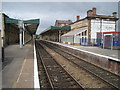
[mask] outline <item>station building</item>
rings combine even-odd
[[[66,26],[72,23],[72,21],[70,20],[56,20],[55,25],[55,26],[60,27]]]
[[[57,42],[61,42],[61,36],[66,33],[70,31],[71,27],[70,29],[69,23],[70,24],[73,22],[70,20],[56,20],[55,25],[56,26],[51,26],[42,32],[40,35],[43,40],[48,40]]]
[[[56,42],[61,42],[61,35],[62,35],[70,31],[70,26],[56,27],[58,26],[51,26],[48,28],[40,34],[42,39],[44,40],[48,40]]]
[[[113,32],[116,37],[116,34],[118,38],[119,34],[118,36],[119,32],[116,32],[116,23],[118,19],[116,15],[117,13],[115,12],[114,11],[112,16],[101,15],[97,15],[96,10],[96,8],[92,8],[92,10],[88,10],[87,13],[87,17],[86,17],[82,19],[80,19],[80,16],[77,16],[77,20],[74,22],[70,24],[71,28],[71,31],[61,36],[61,41],[64,43],[79,45],[96,45],[103,44],[104,40],[105,42],[104,38],[108,36],[106,35],[111,35],[111,38],[113,34],[112,34]],[[107,33],[107,32],[111,32],[112,33]]]

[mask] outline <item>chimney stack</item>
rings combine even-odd
[[[88,18],[89,16],[93,16],[93,11],[92,10],[88,10],[87,13]]]
[[[117,12],[113,12],[112,14],[116,19],[117,17]]]
[[[96,8],[93,8],[92,11],[93,11],[93,15],[96,15]]]
[[[79,19],[80,21],[80,16],[76,16],[78,22]]]

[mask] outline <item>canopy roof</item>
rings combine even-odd
[[[58,27],[56,26],[51,26],[45,30],[41,33],[39,34],[42,35],[48,33],[50,33],[61,30],[70,30],[71,27],[69,26]]]
[[[31,35],[34,34],[35,34],[39,24],[39,19],[32,19],[30,20],[23,20],[24,25],[25,23],[25,29],[26,27],[27,31],[29,31]],[[5,22],[6,24],[11,23],[9,24],[14,24],[18,25],[18,22],[22,20],[10,18],[9,17],[5,15]]]
[[[31,35],[35,34],[38,27],[38,24],[31,24],[24,27],[28,30],[26,31],[28,31],[32,34]]]
[[[10,23],[17,24],[19,23],[17,22],[22,20],[10,18],[9,17],[5,17],[5,23]],[[23,20],[23,23],[26,24],[39,24],[39,19],[33,19],[29,20]]]
[[[75,36],[81,33],[82,33],[82,32],[87,30],[87,28],[80,28],[82,29],[78,29],[72,30],[67,33],[61,36],[64,37],[71,36]]]

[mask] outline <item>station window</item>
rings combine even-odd
[[[85,36],[85,41],[86,43],[87,39]]]
[[[82,37],[84,34],[84,32],[82,32]]]
[[[87,29],[85,32],[85,37],[87,34]]]
[[[84,42],[84,37],[82,37],[82,42]]]
[[[81,34],[78,34],[78,36],[81,36]]]

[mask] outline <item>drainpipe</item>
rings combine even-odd
[[[102,19],[101,22],[101,26],[102,36],[103,48],[103,50],[105,45],[104,44],[104,34],[102,28]]]
[[[102,19],[100,19],[100,32],[102,32],[101,41],[100,40],[100,45],[103,44],[103,36],[102,25]]]
[[[113,50],[113,36],[112,34],[111,45],[111,50]]]

